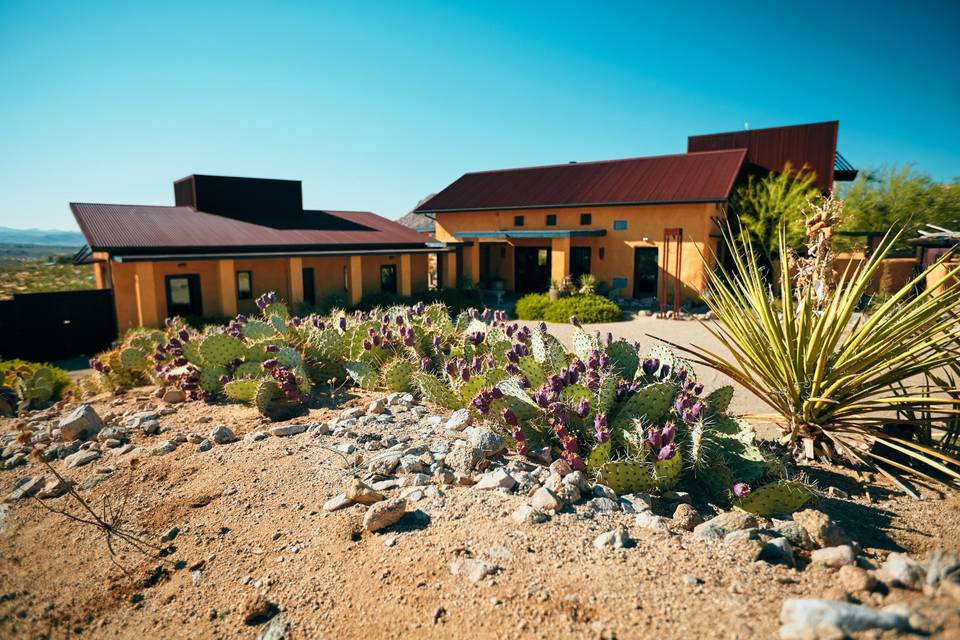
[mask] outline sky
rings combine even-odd
[[[839,149],[854,166],[868,168],[908,163],[942,181],[960,175],[960,3],[583,2],[243,2],[0,1],[0,226],[75,229],[68,202],[173,204],[172,181],[191,173],[301,179],[306,207],[372,211],[396,219],[467,171],[684,152],[688,135],[839,119]]]

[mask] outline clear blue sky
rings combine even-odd
[[[684,152],[687,134],[840,119],[840,150],[858,167],[911,162],[940,180],[960,175],[960,3],[768,3],[688,3],[496,2],[74,2],[0,0],[0,226],[74,228],[68,201],[172,204],[172,181],[191,172],[302,179],[308,207],[371,210],[393,218],[403,214],[424,196],[440,189],[466,171],[547,163]]]

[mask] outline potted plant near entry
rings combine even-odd
[[[551,301],[557,301],[561,296],[561,291],[559,283],[555,280],[552,280],[548,292],[548,296]]]

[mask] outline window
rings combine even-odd
[[[397,265],[382,265],[380,268],[381,293],[397,293]]]
[[[198,274],[183,274],[181,275],[170,275],[165,277],[167,300],[167,313],[168,317],[179,316],[202,316],[202,310],[200,280]]]
[[[525,226],[524,225],[524,216],[515,216],[514,219],[514,226],[519,227]]]
[[[237,300],[248,300],[253,298],[252,285],[252,273],[249,271],[239,271],[236,273],[237,287]]]
[[[546,226],[556,226],[557,222],[557,218],[556,214],[547,214],[546,217]]]
[[[539,267],[547,266],[549,258],[549,249],[539,249],[537,253],[537,263]]]
[[[622,231],[627,230],[628,226],[627,220],[615,220],[613,223],[613,230],[618,231]]]
[[[344,292],[349,291],[349,270],[347,266],[343,266],[343,288]]]
[[[592,213],[580,213],[580,225],[584,225],[584,226],[592,224]]]
[[[591,273],[591,247],[571,247],[570,270],[572,279],[575,283],[579,283],[581,276]]]

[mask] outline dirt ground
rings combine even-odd
[[[306,433],[248,443],[239,441],[199,453],[190,442],[163,456],[142,455],[130,485],[130,521],[151,544],[173,526],[181,529],[163,560],[146,558],[121,545],[118,561],[133,574],[129,578],[112,563],[101,533],[48,512],[33,499],[8,505],[0,522],[0,638],[256,638],[263,627],[243,624],[243,602],[259,591],[289,620],[288,638],[736,638],[775,638],[782,600],[793,597],[837,597],[835,574],[811,566],[803,570],[740,560],[734,547],[684,532],[674,536],[634,527],[632,514],[620,512],[589,514],[578,508],[539,525],[519,525],[509,517],[524,500],[521,496],[454,486],[428,487],[398,523],[376,534],[362,531],[363,505],[327,513],[320,506],[365,471],[365,463],[332,447],[358,439]],[[845,471],[813,467],[807,470],[823,490],[831,486],[849,494],[851,499],[825,498],[818,505],[863,546],[867,557],[877,562],[894,549],[922,557],[928,549],[960,547],[960,495],[927,490],[921,502],[891,492],[883,484],[866,488]],[[268,428],[250,407],[187,403],[160,419],[164,432],[150,437],[135,431],[132,444],[148,449],[175,432],[206,434],[218,423],[228,424],[238,436]],[[123,495],[131,455],[106,452],[101,460],[67,473],[80,484],[106,467],[116,468],[106,481],[81,493],[98,509],[104,495]],[[391,424],[357,427],[355,433],[411,438],[410,445],[454,439],[441,424],[432,429]],[[497,573],[476,583],[450,573],[450,561],[467,555],[497,564]],[[338,399],[336,410],[318,407],[292,423],[326,422],[349,406],[365,406],[377,393]],[[619,525],[629,528],[637,546],[622,550],[594,548],[594,537]],[[118,407],[107,397],[94,404],[99,413],[143,408],[149,401],[129,393]],[[16,478],[43,473],[39,463],[0,472],[2,488],[9,491]],[[864,596],[866,604],[881,605],[916,596],[896,589]],[[48,502],[61,508],[74,505],[63,497]]]

